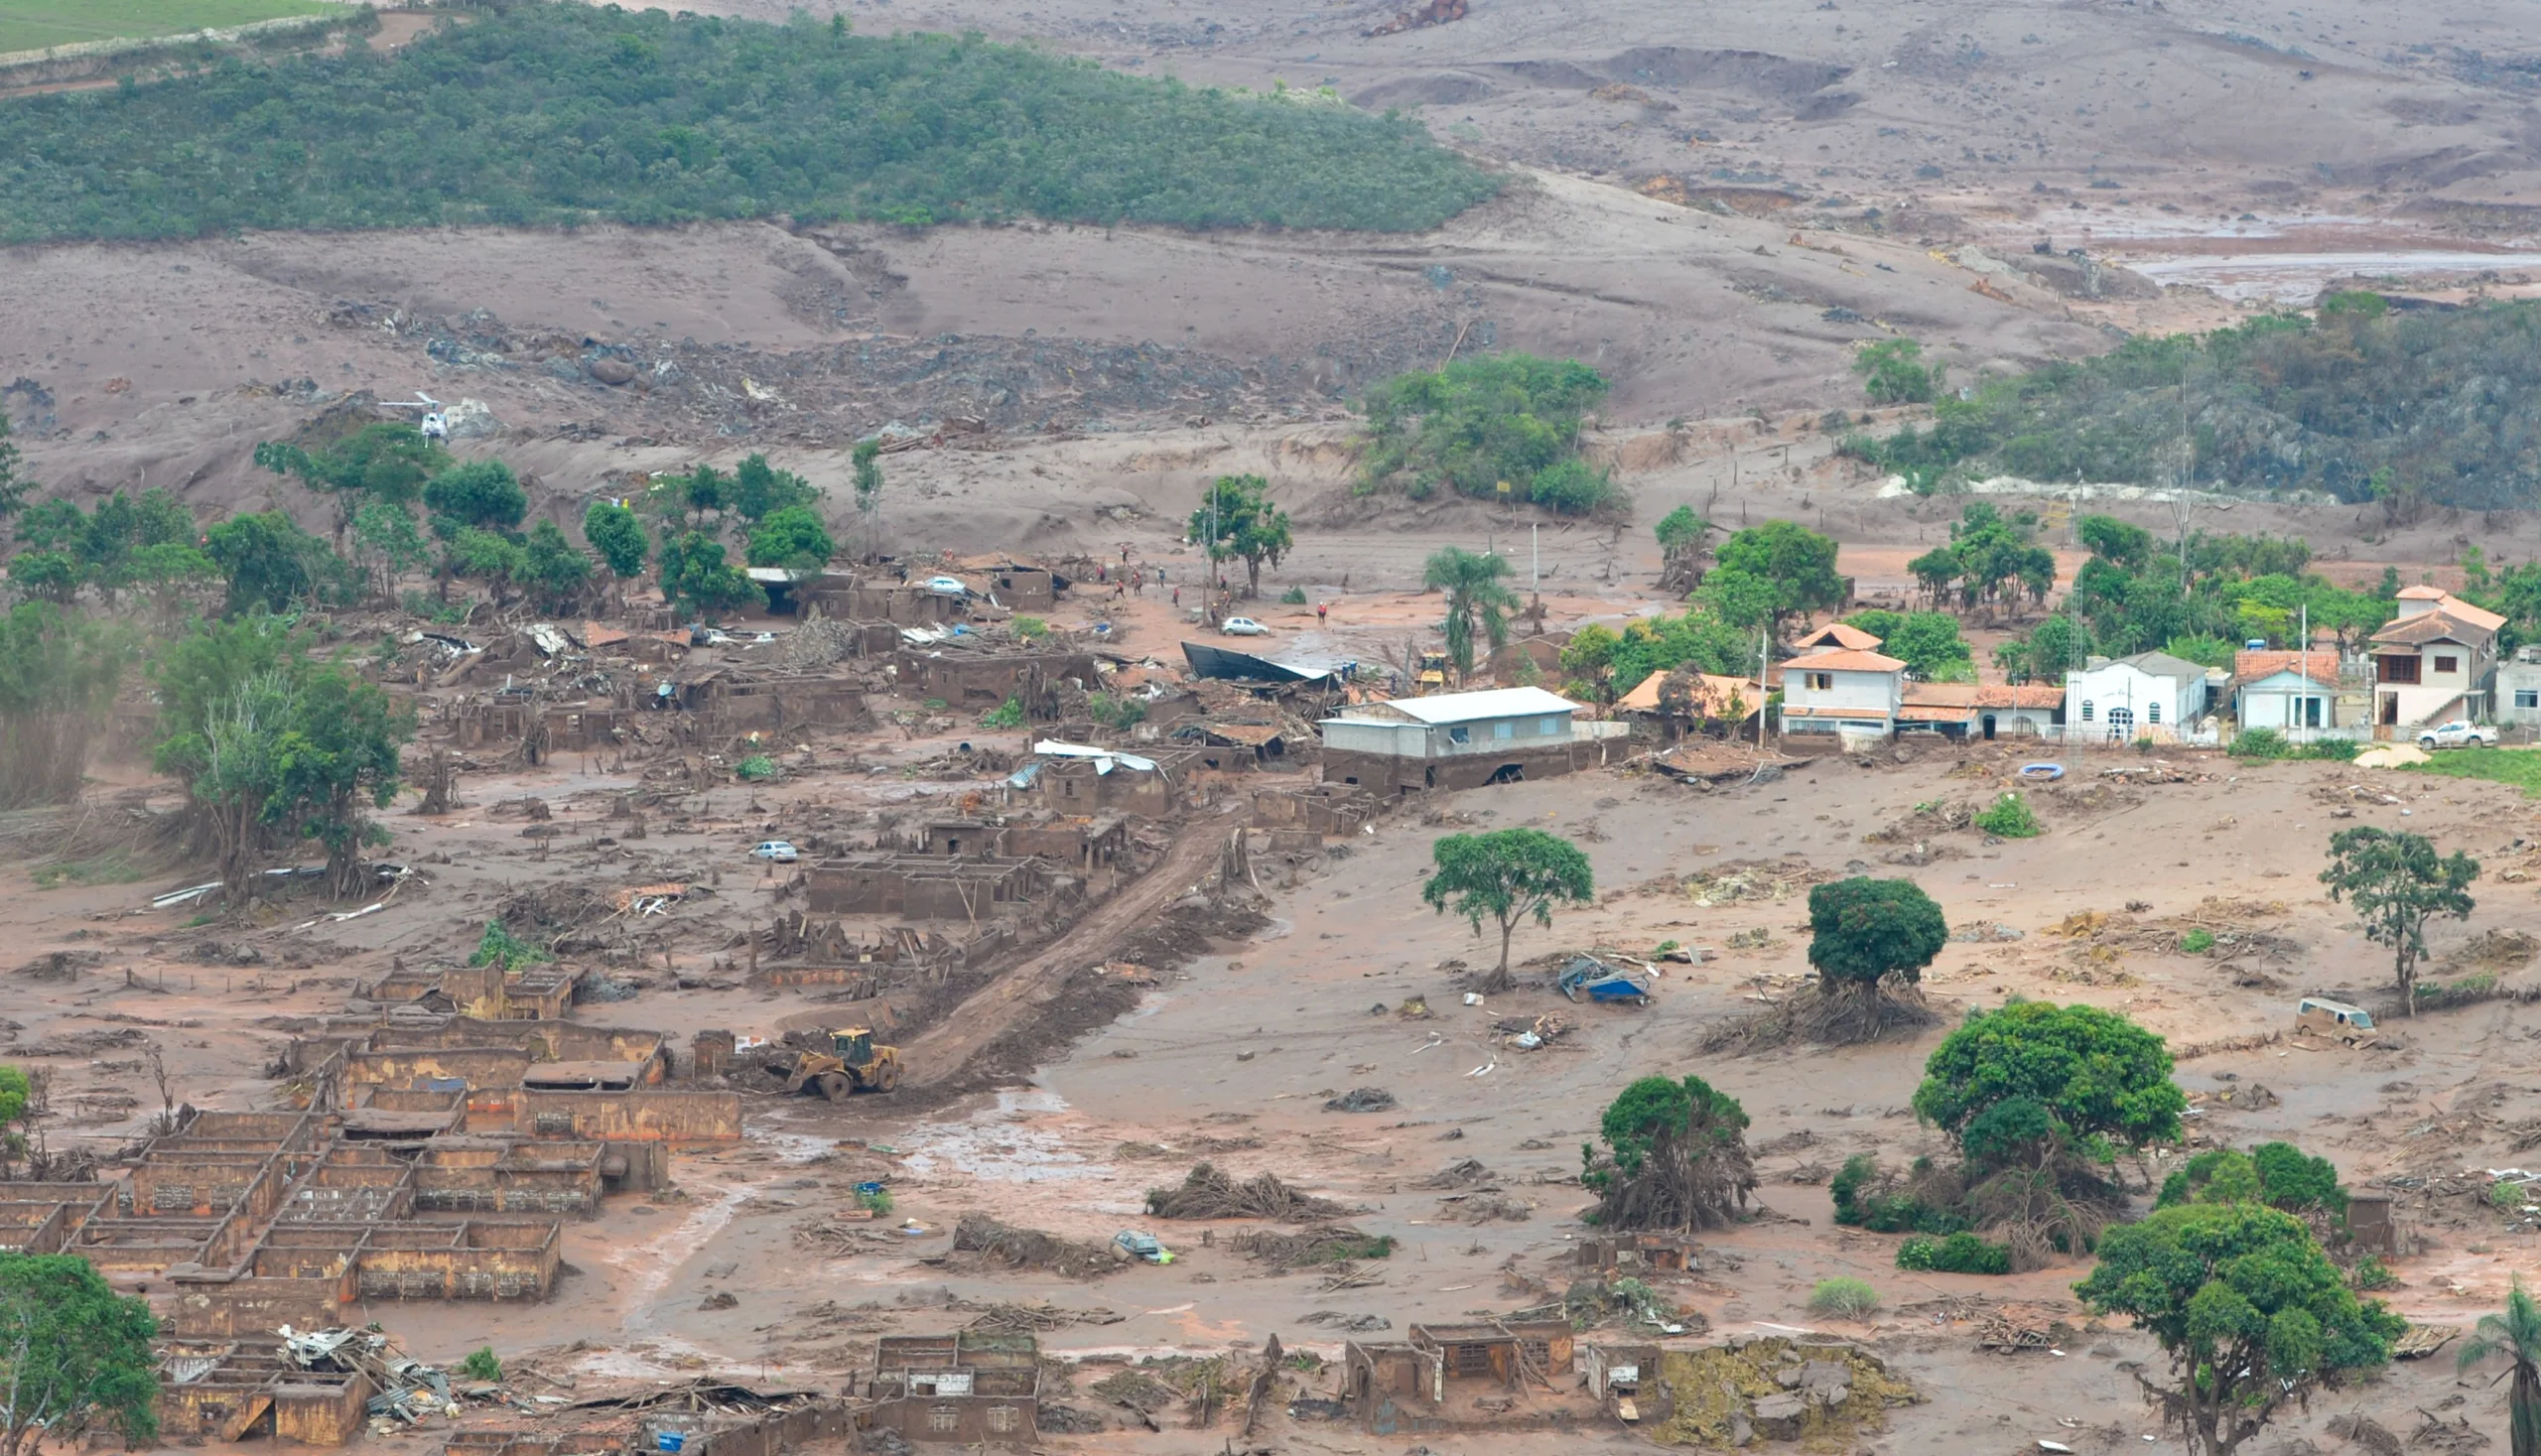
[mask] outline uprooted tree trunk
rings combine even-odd
[[[1743,1054],[1773,1049],[1796,1041],[1834,1045],[1851,1045],[1875,1041],[1898,1031],[1922,1029],[1942,1019],[1925,998],[1918,983],[1893,975],[1876,984],[1816,981],[1767,1008],[1714,1025],[1703,1034],[1698,1049],[1713,1053]]]
[[[1601,1228],[1695,1232],[1728,1226],[1743,1216],[1748,1194],[1757,1184],[1753,1161],[1742,1134],[1732,1129],[1712,1129],[1698,1123],[1686,1132],[1658,1136],[1634,1170],[1617,1166],[1610,1155],[1591,1173],[1602,1174],[1597,1222]]]

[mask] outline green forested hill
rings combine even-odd
[[[2372,294],[2342,294],[2330,299],[2317,318],[2275,315],[2203,335],[2133,338],[2110,354],[1986,384],[1967,399],[1943,397],[1932,429],[1850,444],[1855,453],[1925,485],[1945,487],[1950,478],[2005,473],[2037,480],[2167,484],[2186,476],[2197,488],[2255,492],[2320,491],[2347,501],[2387,499],[2399,513],[2427,504],[2488,509],[2541,506],[2541,307],[2517,302],[2400,313]]]
[[[1497,181],[1431,141],[1419,127],[1313,100],[1253,97],[1123,75],[1088,64],[966,36],[865,37],[805,18],[784,26],[518,0],[394,52],[236,63],[158,84],[0,102],[0,241],[167,237],[251,228],[362,228],[477,222],[558,224],[599,217],[646,224],[775,213],[924,223],[1026,215],[1093,222],[1404,230],[1431,227],[1496,192]]]

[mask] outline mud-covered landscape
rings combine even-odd
[[[996,1450],[1516,1456],[1589,1449],[2512,1454],[2541,1354],[2535,958],[2541,955],[2541,469],[2533,450],[2539,51],[2514,8],[2241,4],[1338,5],[861,0],[838,11],[721,0],[672,16],[510,3],[201,14],[208,31],[0,57],[0,1375],[68,1351],[119,1380],[0,1398],[0,1450],[340,1447],[464,1456]]]

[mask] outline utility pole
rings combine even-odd
[[[2309,715],[2308,711],[2312,684],[2308,671],[2309,632],[2308,627],[2308,601],[2300,604],[2300,618],[2299,677],[2298,694],[2305,707],[2297,713],[2297,725],[2305,725]]]
[[[1758,684],[1760,695],[1757,713],[1759,723],[1757,743],[1761,757],[1765,751],[1765,725],[1767,700],[1769,696],[1769,671],[1770,627],[1760,627],[1759,670]]]
[[[1539,583],[1539,523],[1531,523],[1531,577],[1530,584],[1531,596],[1537,594]]]

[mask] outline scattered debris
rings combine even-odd
[[[1397,1100],[1391,1092],[1382,1088],[1362,1087],[1328,1100],[1323,1106],[1326,1111],[1357,1113],[1387,1112],[1397,1106]]]
[[[953,1242],[954,1251],[980,1254],[1008,1267],[1045,1269],[1073,1278],[1097,1277],[1118,1270],[1123,1264],[1109,1246],[1065,1240],[1041,1231],[1004,1224],[981,1212],[964,1213],[957,1222]]]
[[[1186,1220],[1257,1218],[1287,1222],[1300,1222],[1337,1217],[1350,1211],[1341,1205],[1319,1197],[1299,1193],[1268,1171],[1243,1182],[1205,1161],[1193,1167],[1180,1187],[1149,1189],[1144,1203],[1149,1214],[1163,1219]]]

